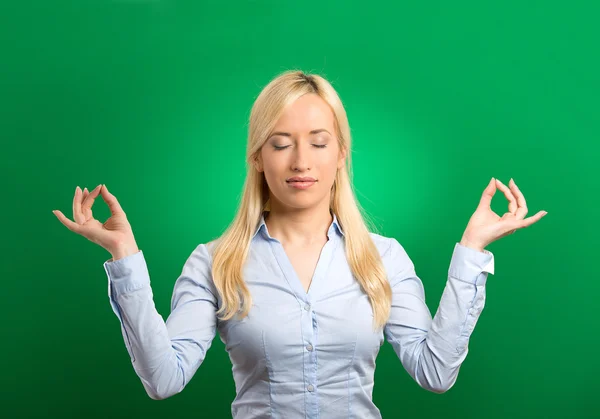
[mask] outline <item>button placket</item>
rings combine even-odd
[[[307,392],[307,417],[318,417],[318,400],[316,388],[317,372],[317,354],[312,344],[313,343],[317,332],[316,315],[310,302],[305,299],[304,304],[301,308],[302,314],[302,327],[304,331],[303,336],[305,340],[303,342],[305,350],[304,357],[304,369],[305,373],[304,378],[305,391]]]

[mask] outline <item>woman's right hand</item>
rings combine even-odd
[[[96,187],[93,191],[88,192],[86,187],[84,191],[77,187],[73,201],[73,212],[75,223],[66,217],[58,210],[52,211],[66,227],[70,230],[85,237],[89,240],[101,246],[113,255],[121,249],[126,248],[133,249],[137,249],[137,245],[129,222],[116,197],[107,190],[106,186],[101,184]],[[111,216],[104,224],[94,218],[92,212],[92,208],[95,199],[100,194],[107,204],[111,212]]]

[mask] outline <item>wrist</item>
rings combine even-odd
[[[137,253],[139,252],[139,248],[138,248],[137,244],[133,243],[132,244],[122,245],[119,246],[112,251],[110,252],[113,258],[113,261],[115,261]]]
[[[463,238],[459,243],[460,244],[463,246],[468,247],[479,252],[482,252],[483,254],[484,248],[485,247],[474,243],[469,242],[469,241]]]

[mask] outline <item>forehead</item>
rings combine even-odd
[[[307,131],[320,128],[325,128],[332,132],[334,124],[334,116],[332,110],[324,100],[314,93],[310,93],[302,96],[285,108],[281,116],[275,125],[275,129],[279,130],[294,131]]]

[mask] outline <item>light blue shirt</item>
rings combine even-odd
[[[231,408],[233,418],[382,418],[372,399],[376,358],[385,337],[392,346],[404,368],[421,388],[437,393],[445,392],[455,384],[461,364],[467,355],[469,338],[484,306],[487,275],[493,272],[493,254],[486,250],[481,252],[456,243],[448,271],[448,277],[437,312],[433,319],[426,304],[424,288],[407,253],[396,239],[370,233],[381,255],[393,292],[391,314],[384,329],[377,332],[372,329],[373,313],[368,298],[352,274],[344,252],[344,235],[334,214],[308,293],[304,289],[281,243],[269,234],[263,215],[252,240],[243,275],[254,301],[248,317],[221,322],[215,315],[222,302],[212,281],[210,253],[215,242],[198,245],[187,260],[174,285],[170,314],[165,322],[155,308],[148,270],[142,251],[115,261],[110,259],[103,264],[109,279],[109,298],[113,310],[120,320],[122,333],[132,364],[148,395],[153,399],[165,399],[182,391],[202,363],[217,331],[231,359],[236,392]]]

